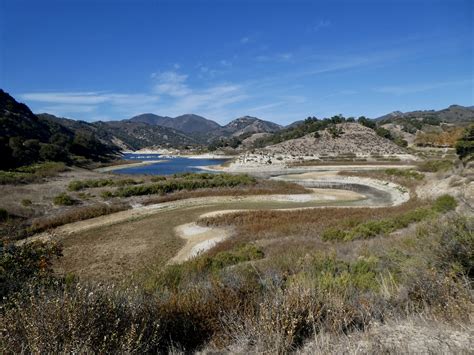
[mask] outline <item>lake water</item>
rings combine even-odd
[[[174,158],[164,157],[158,154],[125,154],[123,158],[126,160],[148,161],[146,160],[165,160],[164,162],[153,164],[126,168],[114,171],[115,173],[130,174],[168,175],[177,173],[192,172],[205,172],[201,169],[199,167],[211,165],[218,165],[223,163],[228,159],[193,159],[178,157]]]

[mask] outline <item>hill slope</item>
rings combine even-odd
[[[185,133],[206,133],[218,129],[222,126],[215,122],[194,114],[185,114],[174,118],[166,116],[160,116],[149,113],[133,117],[129,120],[133,122],[138,122],[147,123],[151,125],[157,125],[170,128],[181,131]]]
[[[332,156],[353,154],[360,155],[379,155],[404,154],[406,151],[389,140],[379,136],[371,129],[357,123],[344,123],[336,125],[338,130],[337,134],[331,133],[331,129],[327,129],[319,133],[319,137],[315,137],[313,133],[300,138],[290,140],[267,147],[263,150],[274,153],[306,155],[334,155]]]
[[[225,136],[239,136],[244,134],[257,133],[272,133],[277,131],[281,129],[281,126],[272,122],[259,119],[255,117],[249,116],[245,116],[236,119],[230,122],[226,125],[220,129],[219,133]]]
[[[57,120],[46,117],[34,115],[26,105],[18,102],[7,93],[0,89],[0,153],[2,157],[0,168],[5,169],[13,168],[42,161],[57,161],[72,162],[80,157],[92,160],[106,160],[116,153],[116,148],[112,145],[104,143],[86,123],[73,121],[63,124]]]
[[[392,123],[405,124],[410,124],[410,122],[415,120],[426,123],[432,122],[459,123],[474,122],[474,107],[466,107],[459,105],[452,105],[447,108],[438,111],[432,110],[422,110],[407,112],[405,113],[398,111],[376,118],[375,120],[380,122],[380,124]]]

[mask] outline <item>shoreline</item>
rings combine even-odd
[[[99,168],[93,170],[93,171],[102,173],[115,171],[118,170],[135,167],[143,166],[166,162],[166,160],[162,159],[164,160],[153,160],[137,162],[138,163],[122,164],[118,165]]]
[[[192,154],[185,154],[174,151],[162,150],[141,150],[139,151],[122,151],[121,154],[144,155],[149,155],[153,154],[159,155],[165,158],[177,158],[200,159],[220,159],[225,160],[232,159],[238,157],[238,155],[229,155],[208,153]]]

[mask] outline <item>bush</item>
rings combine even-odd
[[[119,180],[107,179],[91,179],[87,180],[75,180],[69,183],[68,188],[71,191],[79,191],[86,188],[94,188],[110,186],[121,186],[134,185],[142,183],[142,181],[138,181],[133,179],[123,179]]]
[[[195,173],[185,173],[183,174],[176,174],[171,178],[165,180],[161,180],[153,184],[149,184],[136,186],[120,187],[114,194],[114,196],[125,197],[156,194],[166,194],[182,190],[192,190],[208,188],[246,186],[256,184],[256,179],[247,175],[216,174],[204,173],[197,174]]]
[[[445,213],[454,210],[458,204],[452,196],[444,195],[437,198],[433,203],[432,208],[418,208],[404,213],[395,217],[389,218],[384,218],[376,220],[371,220],[357,224],[347,229],[336,227],[326,228],[322,234],[322,239],[330,241],[348,241],[358,239],[366,239],[375,237],[381,235],[386,235],[399,229],[408,227],[411,223],[419,222],[432,217],[439,213]]]
[[[74,205],[76,202],[73,198],[65,193],[58,194],[60,195],[55,196],[53,200],[54,204],[58,205],[69,206]]]
[[[435,211],[442,213],[446,213],[446,212],[454,210],[457,206],[457,202],[454,197],[453,197],[449,195],[442,195],[436,199],[432,207]]]
[[[26,207],[29,206],[33,205],[32,204],[32,201],[29,199],[23,199],[21,202],[22,205]]]
[[[425,176],[425,175],[414,170],[413,170],[390,168],[391,169],[385,169],[384,173],[385,172],[388,176],[389,175],[400,177],[417,180],[422,180]]]
[[[9,216],[9,214],[6,209],[0,208],[0,222],[4,222],[4,221],[8,220]]]
[[[0,246],[0,299],[23,288],[25,284],[35,278],[48,276],[51,272],[51,264],[53,259],[62,255],[61,247],[57,244],[37,241],[37,242],[28,243],[18,246],[11,244]]]
[[[48,162],[26,166],[10,171],[0,171],[0,185],[11,184],[23,184],[42,181],[45,178],[54,176],[61,172],[67,171],[68,169],[64,163],[56,162]]]
[[[420,171],[427,172],[441,172],[449,170],[453,167],[453,161],[449,160],[429,160],[431,161],[426,161],[422,163],[418,167]]]

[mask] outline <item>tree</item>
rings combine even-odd
[[[53,144],[42,144],[39,153],[41,160],[48,161],[63,161],[67,160],[67,154],[65,150],[61,147],[57,145]]]
[[[364,116],[360,116],[358,119],[358,123],[364,126],[369,128],[374,129],[376,128],[376,124],[375,121],[369,119]]]
[[[466,131],[466,132],[463,137],[459,140],[458,141],[455,146],[456,150],[456,152],[460,158],[461,159],[465,159],[465,158],[469,159],[473,157],[474,155],[474,125],[471,125]]]

